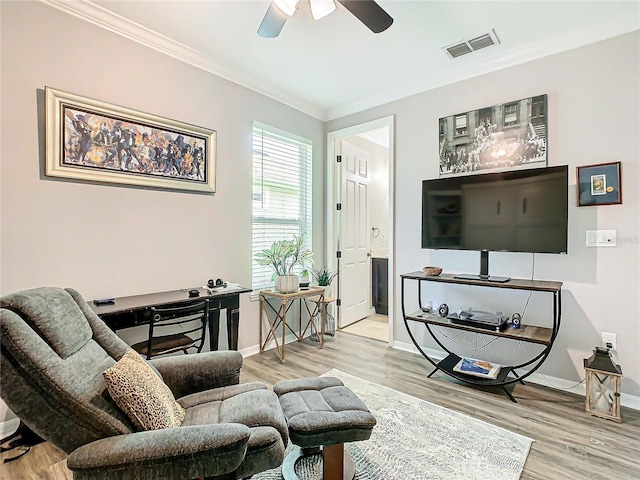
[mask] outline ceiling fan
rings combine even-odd
[[[392,25],[393,19],[373,0],[336,0],[357,18],[374,33],[380,33]],[[297,11],[299,0],[272,0],[258,30],[258,35],[265,38],[273,38],[279,35],[287,19]],[[309,0],[314,20],[319,20],[336,10],[335,0]]]

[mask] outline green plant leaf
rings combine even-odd
[[[338,270],[334,271],[330,270],[327,266],[324,265],[319,267],[312,267],[311,272],[312,276],[319,286],[329,286],[338,273]]]
[[[313,264],[313,252],[303,248],[304,241],[303,235],[297,236],[295,234],[293,240],[280,240],[272,243],[271,247],[256,253],[254,257],[257,263],[262,266],[271,266],[274,270],[272,280],[279,275],[290,275],[294,274],[294,268],[299,265],[304,271],[307,264]]]

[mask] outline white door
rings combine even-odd
[[[370,156],[369,152],[342,139],[340,149],[342,158],[341,167],[341,191],[340,230],[338,248],[341,253],[340,265],[339,296],[341,302],[339,327],[343,328],[369,315],[371,304],[371,282],[368,187],[369,180]]]

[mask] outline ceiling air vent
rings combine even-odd
[[[465,40],[443,48],[449,56],[452,59],[490,46],[499,44],[500,43],[493,29],[490,32],[473,38],[469,40]]]
[[[483,48],[490,46],[495,44],[490,34],[486,34],[475,38],[468,41],[469,44],[474,51]]]
[[[470,53],[473,51],[469,45],[465,42],[451,46],[446,48],[446,50],[451,57],[455,58],[465,54]]]

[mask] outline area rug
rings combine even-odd
[[[323,375],[338,377],[362,399],[376,418],[377,424],[369,440],[346,444],[345,448],[352,455],[357,467],[356,480],[519,480],[531,445],[532,439],[414,397],[336,370],[332,370]],[[301,480],[322,479],[321,457],[316,455],[298,460],[295,471]],[[277,468],[252,476],[253,480],[282,480],[281,470]],[[290,444],[286,453],[293,448]]]

